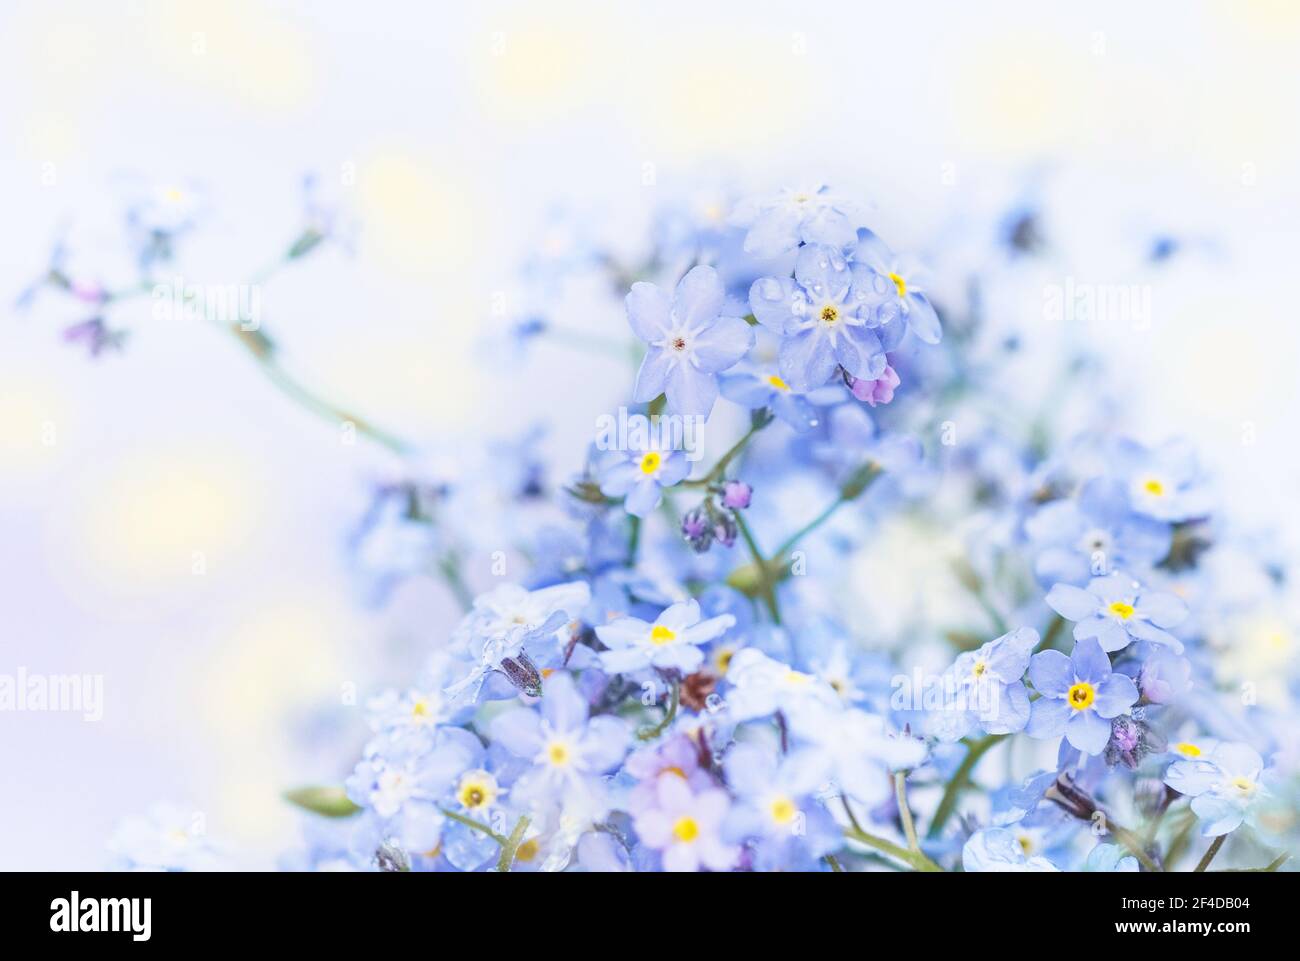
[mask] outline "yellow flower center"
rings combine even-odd
[[[1067,700],[1070,706],[1077,711],[1081,711],[1091,706],[1095,700],[1096,693],[1094,687],[1086,682],[1077,682],[1068,689]]]
[[[662,461],[662,457],[660,453],[656,451],[650,451],[644,454],[640,462],[640,468],[641,472],[648,475],[656,472],[659,468]]]
[[[834,305],[826,304],[820,312],[820,318],[825,324],[832,325],[839,319],[839,311]]]
[[[811,681],[811,676],[807,674],[793,670],[788,670],[784,676],[786,683],[793,685],[804,685]]]
[[[677,636],[675,632],[661,625],[655,625],[650,632],[650,639],[653,645],[660,646],[668,644],[675,640]]]
[[[792,821],[797,813],[797,809],[794,803],[789,798],[781,797],[772,802],[770,810],[773,821],[779,825],[784,825]]]
[[[1143,489],[1148,493],[1156,497],[1163,496],[1165,492],[1164,484],[1159,480],[1155,478],[1148,478],[1143,485]]]
[[[426,717],[429,713],[429,705],[426,699],[418,699],[413,703],[411,712],[414,717]]]
[[[1247,778],[1239,776],[1233,779],[1230,783],[1237,791],[1244,795],[1248,795],[1253,793],[1256,786],[1254,782]]]
[[[725,675],[728,669],[735,652],[730,649],[722,649],[717,655],[715,659],[715,665],[719,673]]]
[[[898,297],[901,298],[905,297],[907,292],[907,285],[905,279],[897,273],[892,272],[888,274],[889,279],[894,283],[896,288]]]
[[[676,821],[673,827],[673,835],[676,840],[683,843],[690,843],[695,841],[699,835],[699,828],[697,823],[693,818],[687,817],[682,817]]]
[[[1134,614],[1135,609],[1133,605],[1122,601],[1117,601],[1109,604],[1109,611],[1121,620],[1126,620]]]
[[[1030,855],[1034,848],[1034,843],[1032,838],[1028,835],[1023,834],[1018,836],[1017,840],[1022,850],[1026,855]]]
[[[459,803],[465,808],[471,810],[490,805],[495,798],[497,793],[495,778],[486,772],[481,770],[468,772],[463,776],[458,787],[457,796]]]
[[[1191,758],[1195,758],[1200,757],[1203,753],[1199,747],[1193,743],[1189,742],[1181,742],[1174,747],[1176,751],[1186,757]]]
[[[561,766],[567,764],[570,758],[570,751],[568,745],[560,741],[555,741],[548,746],[547,753],[548,759],[552,765]]]
[[[540,849],[540,844],[536,838],[532,838],[520,844],[516,851],[515,857],[518,861],[527,862],[531,862],[537,855]]]
[[[987,672],[987,663],[982,660],[976,662],[972,669],[972,673],[974,677],[978,678]]]
[[[769,385],[779,390],[787,392],[791,390],[786,382],[779,376],[774,374],[767,377],[767,381]]]

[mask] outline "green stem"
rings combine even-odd
[[[1193,872],[1205,872],[1226,840],[1227,834],[1216,837],[1195,868]]]
[[[641,518],[634,515],[629,515],[629,520],[628,553],[626,567],[635,567],[639,546],[640,536],[642,523]]]
[[[896,799],[904,831],[910,851],[920,853],[920,847],[907,799],[905,782],[906,778],[905,772],[900,771],[895,773],[894,778]]]
[[[763,599],[774,624],[781,625],[781,617],[773,580],[772,571],[761,551],[747,522],[740,512],[734,512],[736,523],[751,555],[759,580]]]
[[[842,804],[848,819],[853,829],[860,833],[864,833],[861,825],[858,821],[847,796],[841,795]]]
[[[503,847],[507,844],[509,839],[493,831],[492,827],[446,808],[440,807],[437,809],[445,816],[474,830],[484,834]]]
[[[1045,650],[1053,648],[1058,637],[1065,624],[1065,620],[1061,615],[1056,614],[1043,633],[1039,648],[1041,650]]]
[[[352,424],[358,433],[398,454],[405,454],[410,448],[404,441],[314,393],[290,375],[274,358],[264,339],[252,336],[236,323],[228,328],[233,335],[250,353],[273,385],[289,398],[308,411],[338,427],[346,423]]]
[[[841,490],[840,494],[821,512],[813,519],[793,534],[783,543],[774,556],[774,560],[781,561],[787,556],[798,542],[821,526],[842,506],[855,500],[867,489],[882,472],[878,465],[871,462],[859,468]]]
[[[868,833],[856,828],[850,828],[845,831],[846,837],[894,857],[918,871],[927,873],[942,872],[942,868],[921,852],[908,850],[887,840]]]
[[[1165,861],[1167,868],[1172,868],[1177,862],[1190,842],[1191,832],[1196,822],[1195,816],[1189,812],[1184,812],[1185,816],[1182,825],[1175,832],[1165,856]]]
[[[464,611],[468,612],[473,608],[474,596],[465,581],[461,572],[459,562],[453,554],[446,554],[438,562],[439,571],[453,594]]]
[[[645,741],[650,741],[657,738],[670,727],[676,716],[680,702],[680,682],[674,679],[671,684],[668,708],[663,719],[656,726],[643,728],[637,732],[638,739]]]
[[[1267,865],[1260,868],[1239,868],[1217,869],[1211,873],[1270,873],[1275,872],[1292,856],[1288,853],[1284,852]]]
[[[986,735],[986,736],[969,744],[969,751],[947,785],[927,831],[927,838],[932,839],[939,837],[943,827],[954,812],[960,794],[969,784],[972,773],[979,760],[988,750],[1008,736],[1004,734]]]
[[[497,872],[506,873],[510,871],[515,859],[518,850],[530,821],[530,816],[524,815],[519,818],[510,836],[503,845],[497,867]]]
[[[683,482],[682,486],[695,488],[706,487],[722,479],[727,468],[734,459],[744,450],[755,435],[769,424],[773,418],[769,415],[754,418],[749,429],[717,462],[713,467],[704,477],[694,480]]]
[[[1138,837],[1131,831],[1113,822],[1108,820],[1108,829],[1137,859],[1148,871],[1159,873],[1162,869],[1151,858],[1147,853]]]

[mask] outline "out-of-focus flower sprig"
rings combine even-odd
[[[202,188],[193,184],[164,184],[135,186],[125,209],[125,240],[136,275],[118,285],[103,283],[94,269],[73,265],[68,239],[61,236],[55,243],[45,269],[18,295],[18,307],[30,308],[41,293],[58,294],[88,316],[64,329],[64,340],[85,346],[93,358],[125,347],[129,329],[115,325],[112,315],[148,299],[155,311],[204,321],[236,339],[268,378],[289,400],[336,426],[349,425],[357,433],[399,454],[409,449],[408,443],[305,385],[282,364],[276,343],[262,324],[259,287],[281,271],[303,261],[330,243],[349,249],[356,226],[338,208],[323,201],[317,179],[310,174],[302,180],[303,220],[297,232],[274,259],[241,282],[206,286],[180,283],[165,273],[174,264],[182,242],[203,225],[206,203]]]

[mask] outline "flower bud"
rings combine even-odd
[[[687,512],[682,519],[681,528],[682,536],[696,553],[705,553],[711,545],[713,538],[712,524],[705,506],[701,504]]]
[[[724,483],[721,498],[721,502],[724,507],[735,510],[749,508],[752,497],[752,488],[745,482],[738,480],[731,480]]]

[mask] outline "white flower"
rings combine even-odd
[[[610,673],[628,673],[650,667],[690,674],[701,666],[705,657],[699,646],[720,636],[735,624],[734,616],[725,614],[702,621],[699,604],[694,599],[669,606],[652,624],[634,617],[624,617],[596,628],[597,637],[610,649],[600,654],[602,666]]]

